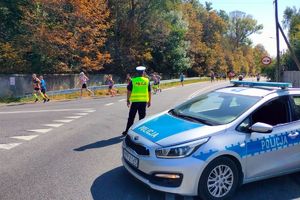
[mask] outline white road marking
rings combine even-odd
[[[105,106],[110,106],[114,104],[115,103],[107,103],[109,104],[105,104]]]
[[[7,144],[0,144],[0,149],[10,150],[11,149],[23,143],[9,143]]]
[[[88,110],[86,111],[83,112],[91,113],[96,112],[96,110]]]
[[[127,101],[126,100],[126,99],[120,99],[119,102]]]
[[[27,141],[29,141],[39,136],[40,135],[29,135],[27,136],[15,136],[9,138],[24,140]]]
[[[68,123],[73,121],[73,119],[68,119],[70,120],[52,120],[55,122],[64,123]]]
[[[75,113],[75,115],[84,116],[90,114],[88,113]]]
[[[26,110],[14,111],[0,112],[0,114],[18,114],[35,113],[52,112],[57,112],[74,111],[81,111],[86,112],[91,111],[92,108],[81,108],[77,109],[61,109],[45,110],[32,110],[24,111]]]
[[[175,200],[175,195],[174,194],[166,193],[165,194],[165,200]]]
[[[26,131],[33,132],[42,133],[46,133],[52,130],[52,128],[50,129],[38,129],[28,130]]]
[[[82,117],[83,116],[68,116],[64,118],[71,119],[78,119]]]
[[[169,88],[164,89],[161,91],[166,91],[171,90],[177,88],[175,87],[171,87]]]
[[[59,123],[61,124],[44,124],[43,126],[53,127],[57,128],[63,125],[64,124]]]

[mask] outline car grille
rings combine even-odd
[[[131,148],[133,150],[139,155],[146,155],[146,156],[150,155],[150,154],[149,150],[145,147],[132,141],[131,137],[128,134],[125,139],[125,143],[127,147]]]

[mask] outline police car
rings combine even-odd
[[[209,93],[198,96],[170,110],[140,121],[131,128],[123,143],[123,155],[122,160],[125,167],[132,175],[152,188],[157,190],[184,195],[198,195],[204,199],[226,199],[232,196],[238,187],[243,184],[272,177],[295,172],[300,170],[300,89],[290,88],[290,83],[253,82],[233,81],[233,86],[219,89]]]

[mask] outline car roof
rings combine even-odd
[[[267,96],[267,95],[276,93],[279,94],[287,94],[287,92],[292,92],[289,94],[300,94],[300,88],[292,88],[292,84],[291,83],[283,82],[262,82],[242,81],[229,81],[234,85],[228,87],[217,90],[219,92],[242,95],[247,96],[251,96],[262,97]]]
[[[279,90],[283,90],[281,89],[275,88],[271,88],[253,87],[243,87],[229,86],[231,87],[222,88],[215,91],[229,94],[236,94],[240,95],[247,96],[261,97],[266,96]]]
[[[293,92],[290,94],[299,94],[300,96],[300,88],[289,88],[283,89],[271,87],[244,87],[228,86],[230,87],[223,88],[216,90],[216,91],[225,93],[241,95],[247,96],[262,97],[266,96],[270,94],[277,93],[279,94],[280,93]]]

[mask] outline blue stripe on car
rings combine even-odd
[[[204,126],[203,124],[191,122],[189,121],[174,117],[168,114],[165,114],[158,117],[148,121],[137,127],[133,130],[133,131],[150,140],[153,142],[157,142],[158,141],[166,138],[192,129],[197,128]]]
[[[283,149],[297,145],[300,145],[300,137],[291,138],[287,135],[294,132],[284,132],[284,133],[273,135],[275,136],[270,136],[261,138],[256,140],[250,140],[243,146],[241,146],[241,143],[225,147],[227,151],[228,150],[236,153],[242,158],[244,158],[248,156],[254,156],[278,150]],[[220,151],[216,150],[210,150],[207,152],[201,152],[197,154],[194,154],[193,157],[201,160],[206,161],[209,157],[218,152]],[[295,130],[299,133],[300,130]]]

